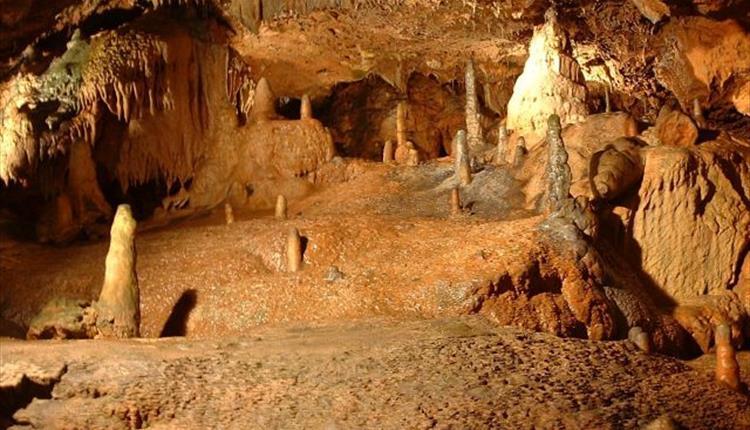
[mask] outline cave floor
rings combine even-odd
[[[686,428],[738,429],[750,428],[750,399],[714,383],[709,372],[694,370],[683,362],[663,356],[644,354],[627,341],[599,342],[560,338],[510,327],[498,327],[478,316],[444,319],[404,321],[381,319],[316,327],[289,325],[258,327],[247,331],[241,338],[225,337],[208,341],[180,338],[144,339],[121,341],[2,341],[3,386],[7,400],[8,386],[24,372],[48,393],[48,399],[37,398],[15,415],[16,423],[42,428],[369,428],[640,428],[664,414]]]
[[[141,335],[148,338],[163,335],[187,335],[191,337],[210,337],[243,334],[247,328],[262,324],[307,321],[312,324],[379,316],[428,318],[466,314],[472,303],[472,291],[512,266],[524,270],[534,254],[540,254],[535,235],[541,217],[516,209],[522,196],[512,193],[512,177],[501,168],[477,174],[471,187],[464,189],[466,213],[455,216],[450,213],[449,197],[454,181],[448,161],[412,168],[354,162],[337,170],[344,171],[345,180],[320,187],[304,197],[290,201],[289,220],[276,220],[271,210],[235,210],[235,224],[225,224],[223,208],[169,226],[158,226],[158,221],[146,222],[136,239],[138,276],[141,295]],[[45,303],[56,298],[95,300],[100,290],[108,242],[104,240],[58,247],[22,242],[8,242],[0,254],[0,268],[4,276],[0,297],[0,318],[26,328]],[[299,273],[286,272],[286,240],[289,228],[298,228],[304,239],[304,265]],[[491,198],[490,192],[505,198]]]

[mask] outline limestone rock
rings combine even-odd
[[[702,17],[687,17],[671,20],[660,33],[661,47],[655,68],[656,78],[677,97],[683,110],[689,111],[695,98],[703,102],[710,99],[712,104],[717,105],[722,101],[729,101],[739,112],[750,116],[750,37],[740,24],[732,20],[717,21]]]
[[[644,177],[638,192],[638,203],[634,211],[630,233],[634,242],[629,252],[636,257],[641,268],[655,284],[678,303],[705,294],[717,294],[731,287],[737,280],[737,269],[743,264],[739,260],[745,253],[750,227],[750,209],[748,205],[750,193],[750,150],[729,140],[721,140],[702,144],[698,150],[665,146],[645,149]]]
[[[600,151],[592,155],[589,167],[589,175],[591,192],[594,197],[612,200],[632,188],[641,178],[643,174],[643,166],[640,153],[641,146],[638,141],[633,139],[619,138]]]
[[[732,344],[739,348],[743,343],[745,334],[743,330],[746,325],[748,316],[737,295],[729,290],[721,294],[696,297],[686,300],[674,310],[673,314],[675,318],[690,334],[704,353],[708,353],[713,345],[715,336],[714,328],[724,323],[729,327]]]
[[[665,3],[659,0],[632,0],[632,2],[645,17],[654,24],[657,23],[666,17],[670,17],[670,9]]]
[[[135,234],[136,222],[132,215],[130,206],[122,204],[118,208],[111,229],[110,244],[105,263],[105,277],[98,301],[93,306],[96,312],[98,336],[119,338],[126,337],[138,337],[140,322],[140,295],[136,272]]]
[[[535,29],[529,48],[529,55],[522,73],[516,81],[511,99],[508,104],[507,127],[523,135],[543,135],[546,130],[546,121],[550,114],[558,114],[563,125],[582,121],[588,113],[586,102],[587,90],[585,86],[579,65],[572,56],[567,35],[558,21],[554,12],[550,10],[546,15],[546,23]]]
[[[615,113],[590,115],[582,122],[565,127],[562,136],[568,156],[568,164],[571,170],[572,176],[571,195],[576,196],[583,195],[589,197],[593,197],[590,190],[589,177],[589,163],[592,155],[617,139],[623,137],[637,136],[637,126],[635,120],[626,113],[619,112]],[[524,190],[527,197],[527,204],[533,207],[539,200],[544,189],[543,168],[547,158],[546,146],[542,143],[526,140],[529,152],[524,161],[524,168],[519,174],[526,184]]]
[[[27,339],[81,339],[94,337],[95,333],[94,322],[89,309],[90,303],[83,300],[75,300],[63,298],[57,298],[48,302],[31,322],[27,334]]]
[[[661,109],[654,128],[655,136],[660,144],[671,146],[676,146],[687,147],[694,146],[698,137],[698,130],[692,119],[678,110],[666,106]]]

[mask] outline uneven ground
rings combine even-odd
[[[559,338],[508,327],[497,328],[478,317],[457,319],[402,322],[380,320],[315,328],[303,327],[256,328],[241,338],[199,341],[174,338],[156,340],[33,342],[6,341],[2,342],[3,386],[25,368],[30,377],[60,379],[44,386],[52,387],[50,400],[37,399],[14,416],[21,429],[25,425],[41,428],[260,428],[640,428],[664,414],[687,428],[750,429],[750,399],[713,383],[710,373],[696,371],[674,359],[642,353],[629,342],[594,342]],[[9,392],[4,390],[2,399],[7,402]]]

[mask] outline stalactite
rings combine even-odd
[[[92,39],[90,57],[82,72],[82,83],[79,95],[79,105],[84,109],[92,106],[100,100],[107,106],[108,110],[124,122],[128,122],[131,117],[143,115],[146,103],[140,95],[148,94],[148,111],[152,114],[157,110],[166,110],[174,106],[170,91],[163,75],[167,60],[167,45],[153,36],[132,31],[124,33],[108,31]]]
[[[252,80],[249,67],[233,49],[227,49],[226,68],[227,98],[230,103],[234,104],[238,112],[246,116],[248,115],[253,106],[256,85],[254,80]]]

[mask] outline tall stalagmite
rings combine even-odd
[[[555,212],[562,208],[566,200],[571,199],[570,190],[572,177],[571,170],[568,164],[568,155],[561,136],[561,126],[559,117],[553,114],[549,116],[548,123],[547,143],[548,145],[548,162],[546,171],[547,179],[547,209],[551,212]]]
[[[468,148],[471,152],[475,151],[484,146],[482,131],[479,119],[474,62],[471,58],[467,63],[465,74],[466,100],[466,106],[465,110],[467,137]]]
[[[95,305],[97,317],[96,325],[99,337],[123,338],[139,336],[140,314],[140,303],[139,290],[135,268],[136,259],[135,238],[136,222],[133,217],[129,205],[123,205],[118,206],[111,229],[110,245],[105,264],[105,276],[103,286],[98,300]]]

